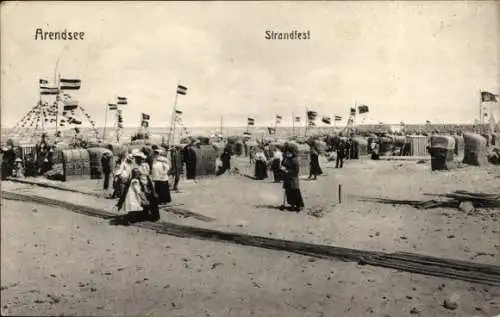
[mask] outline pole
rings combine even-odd
[[[483,107],[482,96],[482,92],[480,89],[479,94],[479,130],[479,134],[482,134],[483,130],[484,116]]]
[[[220,119],[220,134],[222,138],[223,132],[223,116],[221,116]]]
[[[308,115],[307,108],[305,110],[306,114],[305,127],[304,137],[308,136],[307,135],[307,131],[309,124],[309,119]]]
[[[296,136],[295,135],[295,116],[293,112],[292,113],[292,137]]]
[[[342,202],[342,184],[339,184],[338,187],[338,201],[340,205]]]
[[[45,119],[45,117],[43,113],[43,109],[42,98],[41,92],[40,90],[39,100],[39,104],[41,108],[40,110],[41,110],[42,127],[42,134],[45,133],[44,123]]]
[[[176,133],[175,132],[175,122],[176,112],[176,108],[178,97],[177,88],[180,84],[180,82],[178,82],[178,84],[176,88],[176,93],[175,98],[172,115],[171,117],[171,121],[168,139],[168,146],[172,145],[171,144],[171,140],[173,144],[173,142],[175,138],[175,134],[172,139],[172,134]]]
[[[106,105],[105,116],[105,120],[103,132],[103,138],[102,136],[103,142],[104,142],[106,138],[106,134],[107,122],[107,117],[109,105],[107,103]]]

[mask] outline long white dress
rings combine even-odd
[[[124,213],[127,213],[133,211],[140,211],[143,209],[140,203],[139,196],[138,198],[138,193],[140,193],[141,189],[140,185],[139,180],[135,178],[131,180],[131,183],[126,194],[124,202],[120,211]]]

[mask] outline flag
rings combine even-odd
[[[40,94],[43,95],[58,95],[59,93],[59,89],[55,87],[40,87]]]
[[[48,83],[48,81],[44,79],[39,79],[39,84],[41,88],[42,86],[43,85],[47,85]]]
[[[356,114],[356,108],[350,108],[350,114],[351,116],[355,116]]]
[[[427,125],[431,124],[431,121],[427,120],[426,119],[426,123]]]
[[[270,127],[268,127],[268,132],[271,136],[272,135],[276,134],[276,128]]]
[[[364,105],[360,105],[359,107],[358,105],[358,110],[359,114],[361,114],[369,112],[369,110],[368,106]]]
[[[128,104],[128,100],[127,97],[119,97],[121,96],[117,97],[117,105],[126,105]]]
[[[70,118],[70,120],[68,122],[69,124],[80,125],[81,123],[82,122],[74,118]]]
[[[404,126],[405,124],[402,120],[400,123],[401,126]]]
[[[276,115],[276,123],[280,123],[282,118],[282,116],[278,115]]]
[[[342,119],[342,117],[340,116],[335,116],[335,121],[341,121]]]
[[[329,117],[324,116],[322,119],[322,122],[326,124],[331,124],[331,118]]]
[[[313,121],[309,121],[308,124],[310,126],[316,126],[315,122]]]
[[[63,106],[63,110],[66,111],[70,111],[74,110],[79,106],[76,104],[66,104]]]
[[[244,132],[243,135],[246,136],[251,136],[251,133],[249,132]]]
[[[295,117],[295,122],[300,122],[301,120],[301,118],[299,117]]]
[[[178,113],[179,115],[183,113],[182,111],[176,109],[175,111],[177,115]]]
[[[150,115],[145,113],[142,113],[142,120],[150,120]]]
[[[247,125],[253,126],[255,123],[255,122],[254,118],[252,118],[248,117],[247,120]]]
[[[81,80],[77,79],[65,79],[61,78],[60,81],[60,89],[63,90],[79,90],[81,85]]]
[[[117,110],[118,108],[119,107],[115,104],[108,104],[108,109],[111,110]]]
[[[315,111],[308,110],[307,113],[308,120],[315,120],[317,116],[317,112]]]
[[[483,102],[497,102],[497,101],[496,97],[499,96],[492,93],[486,91],[482,91],[481,94],[482,103]]]
[[[187,87],[180,85],[178,85],[177,88],[177,94],[186,95],[187,91]]]

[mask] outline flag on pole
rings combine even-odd
[[[183,113],[181,110],[176,110],[178,109],[175,110],[176,114],[180,114],[179,115]]]
[[[481,98],[482,102],[497,102],[497,101],[496,97],[499,96],[490,92],[485,91],[481,91]]]
[[[142,120],[150,120],[150,115],[145,113],[142,113]]]
[[[282,116],[278,115],[276,115],[276,123],[280,123],[282,118]]]
[[[431,124],[431,121],[430,120],[426,120],[426,124],[429,125]]]
[[[42,85],[48,85],[48,81],[44,79],[39,79],[39,84],[41,89]]]
[[[254,118],[248,117],[247,120],[247,125],[252,126],[254,126],[255,122]]]
[[[128,104],[128,100],[127,97],[119,97],[121,96],[117,97],[117,105],[126,105]]]
[[[323,116],[322,121],[323,123],[327,124],[331,124],[331,118],[326,116]]]
[[[276,133],[276,128],[270,127],[268,127],[268,133],[271,135],[275,135]]]
[[[337,116],[336,114],[335,119],[335,121],[341,121],[342,119],[342,117],[341,116]]]
[[[79,90],[81,85],[81,80],[79,79],[67,79],[61,78],[60,81],[60,89],[63,90]]]
[[[350,110],[350,114],[351,116],[355,116],[356,114],[356,108],[352,108],[351,106]]]
[[[300,122],[301,120],[301,118],[299,117],[295,117],[295,122]]]
[[[118,108],[119,107],[115,104],[108,104],[108,109],[111,110],[117,110]]]
[[[58,95],[59,93],[59,89],[55,87],[40,87],[40,94],[43,95]]]
[[[187,93],[187,87],[180,85],[178,85],[177,88],[177,94],[184,95],[188,94]]]
[[[317,115],[318,115],[316,111],[308,110],[307,113],[308,120],[312,121],[316,119]]]
[[[358,109],[359,114],[368,113],[369,111],[369,107],[365,105],[360,105],[359,104]]]

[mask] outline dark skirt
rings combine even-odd
[[[285,192],[287,203],[293,207],[297,208],[301,208],[304,207],[304,202],[299,188],[285,188]]]
[[[187,163],[186,164],[186,177],[188,180],[195,179],[196,177],[196,162],[189,162]]]
[[[322,170],[319,164],[319,159],[317,155],[313,155],[312,157],[311,155],[310,170],[310,175],[320,175],[322,174]]]
[[[172,200],[168,181],[155,181],[155,191],[158,197],[158,204],[166,204],[171,202]]]
[[[255,178],[259,180],[262,180],[267,178],[268,177],[267,172],[267,166],[266,162],[262,161],[256,161],[255,164]]]

